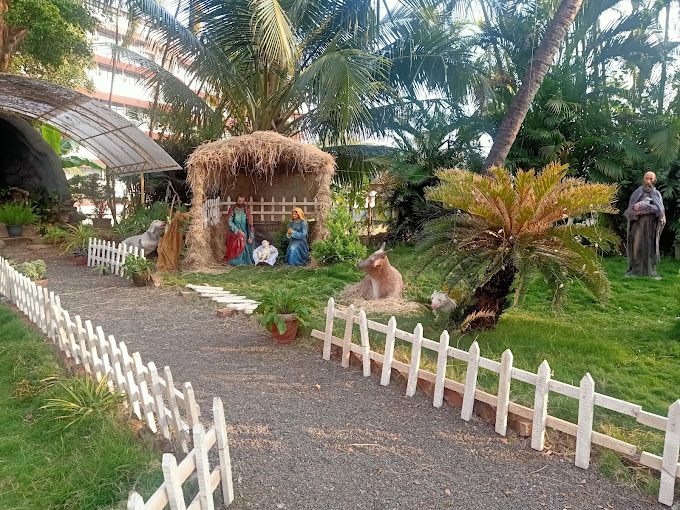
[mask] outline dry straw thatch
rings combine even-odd
[[[307,174],[314,177],[315,187],[314,191],[319,207],[317,218],[316,238],[323,238],[327,233],[325,220],[331,205],[330,183],[335,172],[336,165],[333,157],[314,146],[302,143],[274,132],[259,131],[249,134],[203,144],[194,151],[187,162],[188,172],[187,181],[192,189],[192,221],[187,234],[188,253],[186,267],[196,270],[210,267],[219,262],[224,252],[224,241],[226,237],[224,222],[212,227],[204,227],[202,219],[203,204],[208,196],[218,192],[229,190],[239,178],[251,179],[255,182],[271,182],[275,174],[285,174],[295,178]]]

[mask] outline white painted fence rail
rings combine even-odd
[[[254,221],[283,221],[290,220],[291,209],[294,207],[300,207],[303,211],[307,219],[314,219],[318,213],[318,201],[315,197],[312,201],[305,197],[300,200],[294,196],[291,200],[287,201],[285,197],[281,197],[281,199],[260,197],[259,201],[251,196],[245,203],[250,207]],[[203,216],[204,226],[214,225],[220,222],[222,215],[227,214],[229,207],[235,203],[236,199],[228,196],[226,201],[221,201],[220,197],[213,199],[206,200],[203,210]]]
[[[109,268],[112,274],[118,275],[122,275],[122,268],[126,257],[130,254],[145,258],[144,250],[137,247],[128,246],[123,243],[118,244],[114,242],[101,240],[96,238],[89,238],[88,247],[88,258],[87,265],[93,267],[103,265]]]
[[[174,455],[166,453],[163,457],[164,482],[145,503],[140,495],[135,492],[131,493],[128,502],[127,510],[163,510],[168,504],[172,510],[214,510],[213,493],[221,483],[222,501],[228,506],[234,499],[231,465],[228,444],[226,423],[222,401],[217,396],[213,400],[213,427],[206,433],[202,425],[198,424],[193,427],[193,439],[194,449],[178,464]],[[182,485],[195,471],[198,482],[199,492],[187,507],[185,500]],[[212,471],[210,469],[209,452],[216,444],[217,462]]]
[[[178,466],[174,455],[165,454],[163,458],[165,481],[145,505],[139,494],[133,492],[128,501],[128,509],[162,509],[169,503],[171,509],[183,508],[200,509],[214,508],[212,493],[221,482],[223,502],[227,505],[233,501],[233,490],[226,424],[222,402],[218,397],[213,400],[214,425],[206,434],[199,420],[200,411],[190,382],[184,383],[181,391],[176,388],[169,366],[165,366],[160,374],[153,362],[144,364],[138,351],[130,355],[124,342],[117,342],[112,335],[105,335],[103,329],[76,315],[71,319],[69,312],[61,307],[59,296],[37,285],[10,266],[7,260],[0,256],[0,294],[5,296],[41,330],[74,363],[83,366],[87,374],[100,380],[107,374],[110,391],[123,391],[127,396],[126,404],[135,416],[155,433],[159,432],[188,455]],[[199,493],[189,507],[185,506],[181,485],[194,471],[198,473]],[[216,443],[219,464],[211,473],[209,469],[208,452]],[[188,450],[193,443],[193,450]]]
[[[637,459],[640,464],[661,472],[661,481],[658,501],[670,507],[673,503],[675,480],[680,474],[678,459],[680,447],[680,399],[670,406],[667,418],[644,411],[641,406],[595,392],[593,380],[589,373],[584,376],[578,387],[552,379],[548,361],[543,361],[536,374],[513,367],[513,357],[510,349],[504,352],[500,362],[482,357],[475,341],[467,352],[449,345],[449,334],[444,330],[438,342],[422,337],[422,326],[418,324],[413,333],[397,329],[394,316],[386,325],[367,319],[363,309],[356,313],[352,305],[345,311],[337,310],[332,297],[326,309],[325,331],[312,330],[312,336],[323,340],[323,359],[329,360],[333,343],[342,348],[342,367],[348,367],[351,352],[362,357],[364,376],[371,376],[370,359],[382,364],[381,385],[389,385],[392,367],[408,377],[406,396],[414,396],[418,378],[434,384],[433,406],[442,407],[445,388],[463,395],[461,418],[470,421],[475,399],[496,407],[496,432],[506,436],[508,412],[533,421],[531,447],[539,451],[544,448],[545,428],[549,427],[576,437],[577,443],[575,465],[584,469],[589,467],[591,446],[595,444]],[[595,406],[614,411],[635,418],[638,423],[665,433],[663,457],[646,452],[639,453],[634,445],[592,430]],[[579,400],[578,424],[547,415],[547,408],[550,391]],[[513,379],[536,386],[533,410],[509,401],[510,387]],[[486,393],[477,387],[477,376],[480,368],[500,374],[498,395]],[[446,378],[446,367],[450,357],[468,363],[465,384]],[[412,343],[411,364],[406,364],[393,359],[395,338]],[[419,368],[422,348],[437,352],[437,372],[433,373]],[[386,335],[384,355],[370,350],[369,330],[377,331]],[[340,338],[333,335],[335,319],[345,320],[344,337]],[[354,325],[360,326],[360,345],[352,342]]]

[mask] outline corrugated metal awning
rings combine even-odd
[[[11,112],[42,121],[85,146],[100,158],[115,175],[126,175],[144,172],[154,172],[181,169],[179,165],[157,144],[143,132],[122,116],[103,105],[99,101],[72,90],[51,83],[12,74],[0,73],[0,110]]]

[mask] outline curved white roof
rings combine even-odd
[[[179,165],[156,143],[128,120],[105,106],[97,100],[75,91],[51,83],[12,74],[0,73],[0,110],[39,120],[54,127],[64,134],[77,141],[97,155],[115,175],[125,175],[143,172],[154,172],[181,169]]]

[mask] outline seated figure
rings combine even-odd
[[[263,240],[260,246],[254,250],[253,255],[253,259],[256,265],[262,262],[273,266],[278,256],[278,250],[273,246],[271,246],[267,240]]]
[[[286,253],[286,263],[295,266],[305,266],[309,261],[309,248],[307,239],[308,227],[302,209],[297,207],[292,210],[292,221],[288,224],[287,237],[291,240]]]

